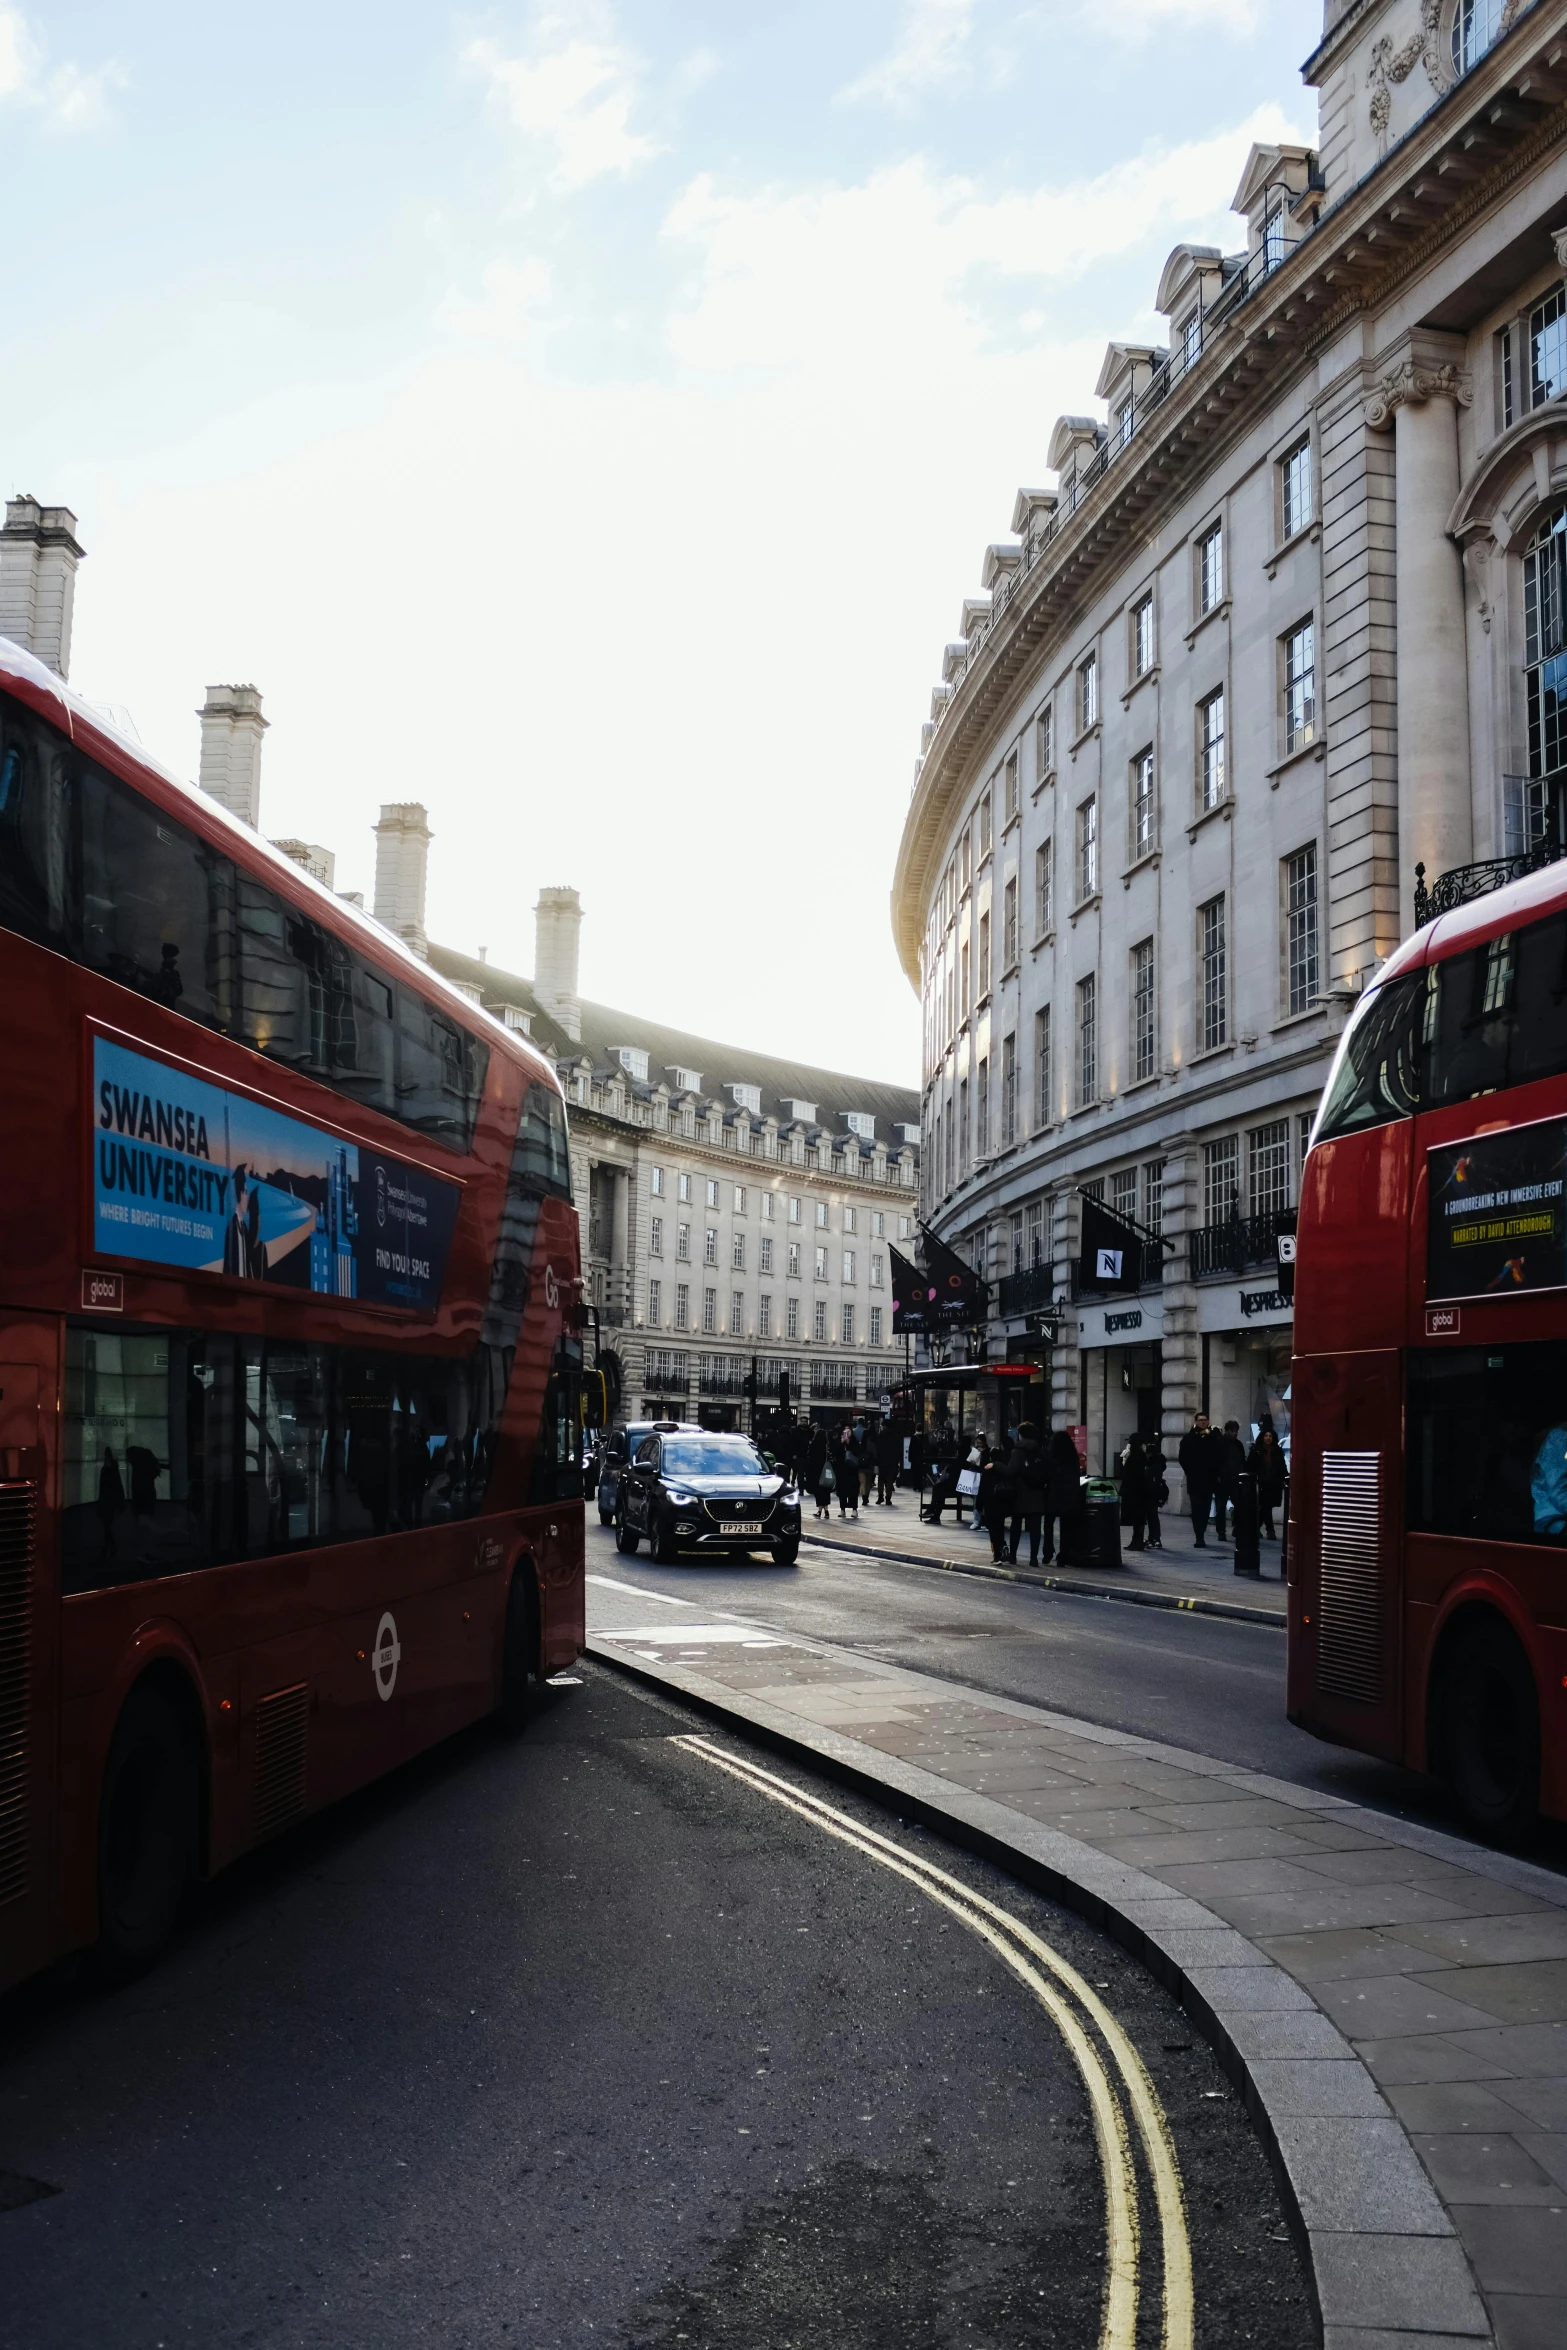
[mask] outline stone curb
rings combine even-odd
[[[1216,2049],[1270,2155],[1301,2251],[1325,2350],[1456,2350],[1494,2344],[1493,2332],[1460,2242],[1414,2148],[1351,2045],[1291,1976],[1214,1913],[1143,1872],[935,1774],[679,1666],[626,1655],[590,1634],[587,1653],[619,1674],[677,1694],[691,1706],[879,1801],[894,1798],[902,1812],[1006,1870],[1110,1934],[1169,1989]]]
[[[1285,1610],[1266,1609],[1195,1595],[1188,1596],[1133,1587],[1104,1586],[1032,1570],[999,1566],[990,1562],[942,1559],[869,1545],[853,1544],[802,1531],[802,1542],[839,1553],[1065,1593],[1179,1612],[1189,1612],[1286,1629]]]

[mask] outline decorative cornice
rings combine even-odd
[[[1455,79],[1442,52],[1441,22],[1446,0],[1421,0],[1421,31],[1395,50],[1392,41],[1384,35],[1371,48],[1367,78],[1371,93],[1369,112],[1371,127],[1379,142],[1385,142],[1391,110],[1389,82],[1402,84],[1417,63],[1423,62],[1429,82],[1438,99],[1452,89]],[[1509,14],[1516,14],[1522,0],[1507,0]],[[1504,15],[1504,28],[1510,19]]]
[[[1447,399],[1462,407],[1472,406],[1473,390],[1469,372],[1449,362],[1427,368],[1409,359],[1382,378],[1365,404],[1366,423],[1373,429],[1384,429],[1392,423],[1396,410],[1402,406],[1421,406],[1435,399]]]

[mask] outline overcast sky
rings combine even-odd
[[[243,12],[204,0],[0,0],[0,177],[7,223],[0,454],[7,488],[75,508],[83,544],[72,682],[130,716],[149,751],[191,776],[205,684],[253,680],[266,700],[263,829],[333,847],[340,888],[370,888],[378,804],[417,798],[431,811],[430,931],[527,972],[538,886],[568,881],[582,892],[584,993],[765,1050],[917,1083],[919,1016],[891,947],[887,894],[930,684],[1020,482],[1040,482],[1053,417],[1088,408],[1106,341],[1154,335],[1153,291],[1172,243],[1242,241],[1228,205],[1253,138],[1312,138],[1315,107],[1296,70],[1321,30],[1314,0],[676,0],[455,10],[431,0],[280,0]]]

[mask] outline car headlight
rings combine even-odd
[[[671,1505],[678,1509],[689,1509],[696,1506],[696,1496],[681,1491],[669,1490],[666,1496]]]

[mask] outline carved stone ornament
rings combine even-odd
[[[1549,232],[1558,266],[1567,267],[1567,227],[1554,229]]]
[[[1407,360],[1382,379],[1368,399],[1365,412],[1368,426],[1381,430],[1390,424],[1398,407],[1421,405],[1435,399],[1449,399],[1466,408],[1472,404],[1472,383],[1467,371],[1450,363],[1427,368]]]
[[[1487,532],[1469,539],[1463,546],[1463,564],[1475,596],[1477,610],[1485,633],[1491,633],[1493,609],[1489,593],[1489,563],[1495,548],[1495,542]]]
[[[1391,111],[1390,83],[1401,84],[1419,63],[1423,64],[1434,95],[1439,98],[1454,87],[1456,77],[1452,62],[1451,22],[1453,14],[1452,0],[1421,0],[1421,30],[1397,48],[1385,35],[1374,44],[1370,55],[1367,78],[1371,93],[1369,112],[1371,127],[1379,142],[1385,143]],[[1507,33],[1532,0],[1506,0],[1495,35],[1495,41]],[[1443,37],[1443,18],[1448,20],[1447,39]]]

